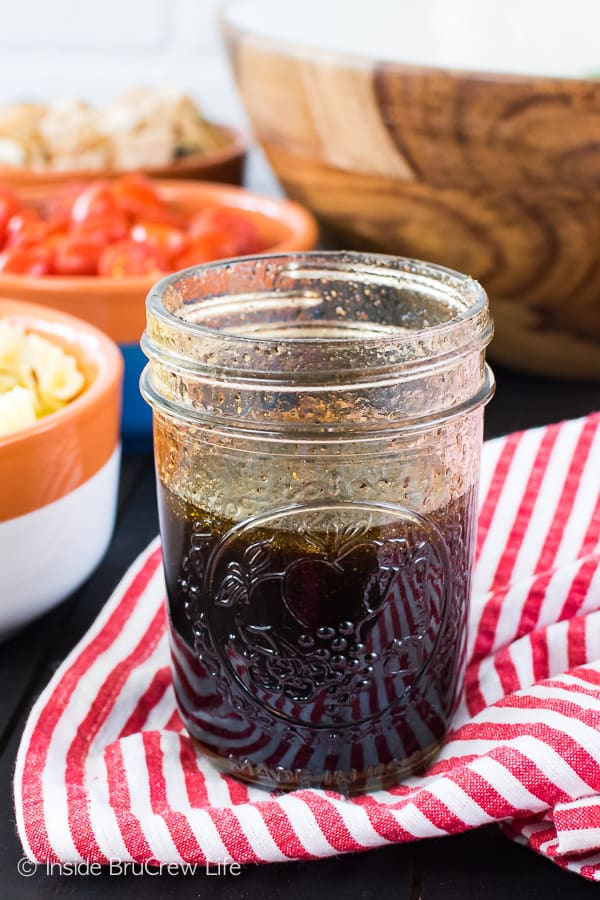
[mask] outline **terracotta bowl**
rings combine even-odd
[[[139,341],[145,326],[145,299],[156,278],[63,277],[57,276],[34,277],[0,273],[0,296],[35,302],[81,318],[100,329],[118,343],[125,360],[122,431],[127,451],[148,450],[151,445],[151,411],[139,394],[138,381],[146,360],[139,347]],[[196,182],[163,181],[158,183],[159,191],[165,199],[185,211],[194,212],[210,205],[221,205],[235,210],[255,224],[265,244],[265,252],[287,252],[313,249],[318,237],[317,225],[311,214],[291,201],[264,197],[234,186]],[[19,192],[24,201],[34,204],[61,191],[62,185],[23,187]]]
[[[222,125],[222,130],[229,140],[222,148],[206,153],[193,153],[174,160],[171,164],[158,168],[148,168],[143,171],[154,177],[164,179],[185,179],[222,182],[241,185],[243,177],[243,171],[248,148],[247,140],[240,131]],[[27,168],[0,166],[0,181],[11,184],[16,187],[57,185],[73,181],[83,181],[101,177],[106,178],[116,178],[124,173],[120,170],[35,171]]]
[[[517,369],[564,377],[600,379],[600,81],[587,77],[600,72],[597,36],[600,26],[600,6],[574,0],[565,14],[562,4],[545,4],[543,16],[532,16],[532,3],[469,4],[468,15],[457,15],[456,5],[424,0],[414,5],[393,0],[348,0],[342,5],[312,0],[287,5],[274,0],[231,0],[222,23],[235,76],[257,137],[288,194],[311,209],[348,247],[377,250],[439,262],[479,279],[490,295],[497,330],[489,355]]]
[[[0,299],[0,320],[7,320],[46,337],[76,357],[85,378],[85,388],[75,399],[60,410],[39,420],[33,425],[0,437],[0,468],[2,485],[0,500],[0,641],[27,622],[49,609],[75,590],[92,572],[104,554],[112,534],[116,508],[120,451],[119,428],[123,363],[117,347],[102,333],[81,320],[37,305]]]

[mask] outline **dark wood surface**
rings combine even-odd
[[[267,900],[271,898],[357,900],[385,897],[413,900],[457,900],[465,897],[494,899],[509,897],[545,900],[597,897],[597,887],[559,869],[529,851],[508,841],[494,825],[466,834],[314,862],[245,867],[239,875],[174,875],[82,876],[48,875],[42,865],[29,879],[18,874],[17,863],[22,853],[15,831],[12,792],[12,776],[17,748],[29,709],[61,661],[86,630],[130,563],[158,531],[152,459],[148,456],[125,456],[123,461],[118,519],[115,533],[107,555],[87,584],[74,596],[0,647],[0,810],[0,896],[9,900],[36,897],[130,898],[142,893],[149,898],[200,897],[212,900]],[[498,394],[487,409],[487,437],[584,414],[600,408],[600,385],[558,382],[523,376],[497,369]]]

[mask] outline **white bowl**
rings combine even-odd
[[[87,579],[106,551],[114,526],[119,474],[119,423],[123,361],[116,345],[97,329],[73,317],[37,305],[0,299],[0,318],[19,324],[48,338],[76,357],[85,378],[85,388],[78,397],[62,409],[39,420],[33,425],[0,438],[0,640],[4,640],[17,629],[63,600]]]

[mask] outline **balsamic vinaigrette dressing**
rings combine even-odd
[[[159,498],[176,694],[182,717],[193,739],[220,768],[248,782],[286,789],[316,785],[347,793],[389,786],[426,765],[441,743],[458,699],[464,660],[474,512],[473,491],[422,518],[407,511],[407,518],[373,524],[372,520],[308,529],[285,517],[236,527],[234,522],[204,512],[160,485]]]

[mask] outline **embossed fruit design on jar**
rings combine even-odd
[[[484,403],[492,396],[493,380],[483,354],[493,332],[484,290],[467,276],[413,260],[345,253],[314,253],[239,260],[199,267],[161,281],[147,298],[148,324],[142,345],[150,360],[142,379],[142,392],[153,408],[156,464],[175,691],[183,720],[196,745],[222,770],[268,788],[325,787],[348,794],[392,785],[430,762],[448,729],[462,686]]]

